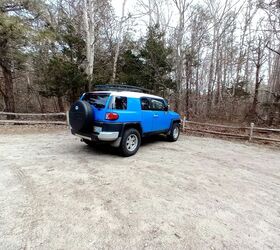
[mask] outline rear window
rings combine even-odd
[[[150,103],[149,99],[147,98],[141,98],[141,109],[144,110],[151,110]]]
[[[84,101],[86,101],[95,107],[100,109],[105,108],[106,103],[109,97],[109,94],[95,93],[86,93],[83,98]]]
[[[128,109],[127,108],[127,97],[117,96],[113,96],[110,104],[109,107],[113,109],[124,110]]]

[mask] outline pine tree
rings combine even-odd
[[[168,88],[173,88],[174,85],[170,77],[170,72],[171,74],[172,68],[169,59],[172,50],[165,45],[164,37],[164,33],[160,31],[160,27],[158,24],[154,26],[150,27],[149,26],[147,39],[144,47],[141,51],[141,56],[143,59],[143,74],[149,88],[153,90],[153,92],[158,93],[167,89]]]

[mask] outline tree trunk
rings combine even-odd
[[[261,47],[262,41],[263,40],[259,39],[259,44],[257,50],[257,59],[255,64],[256,66],[255,83],[255,88],[253,102],[250,111],[249,118],[251,121],[257,118],[257,112],[258,96],[260,84],[262,80],[260,76],[260,71],[262,64],[262,52]]]
[[[190,98],[192,83],[193,64],[193,54],[194,56],[193,42],[190,50],[186,55],[185,71],[186,81],[186,93],[185,97],[186,113],[186,118],[189,119],[190,117]]]
[[[212,87],[213,83],[214,65],[214,59],[216,51],[216,43],[214,39],[213,40],[213,45],[212,49],[210,62],[209,75],[207,91],[207,116],[209,117],[211,109],[212,97]],[[215,35],[214,36],[215,38]]]
[[[5,111],[10,112],[15,112],[15,107],[14,92],[12,76],[12,74],[11,70],[7,69],[7,68],[2,66],[2,70],[4,79],[4,88],[3,92],[5,105],[6,106]],[[13,117],[8,117],[11,118]]]
[[[85,89],[86,92],[90,90],[91,85],[93,77],[93,70],[95,54],[95,25],[94,14],[95,10],[94,5],[94,0],[84,0],[84,9],[83,14],[84,20],[84,24],[86,35],[86,59],[87,59],[86,63],[86,67],[85,71],[88,76],[88,78],[89,82],[86,84]]]
[[[256,77],[255,86],[254,97],[252,105],[250,112],[250,116],[253,118],[255,118],[257,114],[257,113],[256,109],[257,111],[258,98],[259,88],[261,81],[259,74],[260,76],[260,65],[257,65],[256,68]]]
[[[186,12],[189,6],[187,0],[173,0],[179,13],[179,18],[177,27],[176,42],[176,48],[175,59],[176,71],[175,76],[176,74],[176,110],[179,114],[183,111],[181,102],[183,78],[184,62],[184,58],[183,47],[182,47],[185,28],[185,18]]]
[[[217,83],[216,87],[215,104],[216,105],[217,105],[219,109],[219,107],[222,97],[222,70],[223,52],[223,46],[220,46],[220,44],[218,44],[217,51],[219,51],[219,53],[217,53],[216,68]]]
[[[122,34],[124,19],[125,12],[125,8],[126,2],[128,0],[123,0],[122,11],[122,16],[119,25],[119,30],[117,38],[117,43],[116,50],[113,63],[113,70],[111,82],[113,83],[115,82],[117,66],[118,58],[119,57],[120,45]]]
[[[190,117],[190,108],[189,102],[190,96],[189,98],[190,93],[189,88],[190,88],[189,84],[190,86],[189,82],[185,83],[187,84],[186,89],[186,117],[189,121]]]
[[[251,0],[249,0],[247,4],[245,18],[244,27],[243,27],[240,41],[241,41],[239,48],[239,54],[237,62],[237,66],[235,83],[233,85],[233,89],[232,87],[233,92],[233,96],[235,95],[235,91],[237,86],[238,86],[241,79],[241,74],[244,62],[244,60],[246,57],[246,50],[244,50],[244,46],[246,37],[246,34],[248,29],[251,24],[252,18],[254,16],[255,12],[251,14],[252,8],[253,10]],[[246,73],[248,72],[245,72],[245,80],[247,76]],[[247,58],[249,58],[248,55]]]
[[[189,92],[190,88],[190,80],[192,73],[191,59],[187,57],[186,60],[185,70],[186,80],[186,85],[185,102],[185,110],[186,118],[188,119],[190,118],[189,115],[190,110],[188,109],[190,108],[189,105],[189,101],[190,97],[189,99],[190,90]]]
[[[197,116],[198,112],[198,102],[200,94],[199,93],[199,68],[197,65],[196,72],[195,87],[195,113]]]
[[[65,111],[63,102],[63,98],[62,97],[58,97],[58,100],[59,112],[64,112]]]

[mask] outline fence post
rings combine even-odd
[[[251,123],[250,126],[249,141],[251,141],[253,136],[254,123]]]
[[[184,115],[183,120],[183,124],[182,128],[183,132],[185,132],[185,128],[186,118]]]
[[[69,126],[70,126],[69,117],[69,111],[67,111],[66,114],[66,125]]]

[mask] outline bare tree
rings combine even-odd
[[[176,36],[175,41],[176,39],[175,52],[175,65],[176,87],[176,96],[175,107],[178,112],[182,111],[181,103],[182,95],[183,74],[184,64],[183,66],[184,56],[184,51],[183,44],[184,32],[186,27],[187,15],[187,11],[190,4],[187,0],[173,0],[179,14],[178,24],[177,24],[175,36]]]
[[[169,0],[137,0],[137,5],[139,8],[138,13],[141,13],[143,17],[144,16],[148,16],[148,23],[145,24],[149,27],[151,27],[155,25],[160,25],[161,29],[165,34],[169,27],[173,12],[172,11],[173,8]]]
[[[253,97],[253,101],[250,109],[250,113],[248,115],[249,119],[252,120],[257,118],[257,108],[259,92],[260,85],[263,80],[263,78],[261,75],[261,68],[265,61],[266,60],[265,55],[265,42],[263,38],[259,37],[258,40],[257,46],[254,49],[255,56],[254,60],[255,68],[255,87]]]
[[[95,0],[83,0],[84,6],[83,14],[84,22],[84,27],[86,35],[86,63],[85,70],[89,78],[89,82],[86,87],[86,91],[89,91],[90,87],[90,82],[92,81],[93,77],[93,72],[95,53],[95,4]]]
[[[117,65],[120,49],[120,45],[123,33],[123,26],[126,20],[125,15],[125,7],[127,0],[123,0],[122,9],[122,13],[121,18],[119,22],[118,28],[117,39],[116,49],[114,58],[113,63],[113,69],[111,81],[113,83],[115,82],[116,74]]]
[[[239,83],[241,77],[240,74],[242,69],[242,65],[246,62],[246,67],[245,72],[249,73],[248,72],[248,61],[249,55],[247,54],[250,50],[244,46],[246,41],[245,40],[247,34],[251,24],[252,20],[255,15],[257,11],[257,9],[253,4],[252,0],[248,0],[246,9],[244,17],[244,24],[241,33],[239,49],[239,55],[237,60],[236,79],[232,89],[233,89],[233,96],[236,87]],[[246,75],[245,73],[245,78],[247,79]]]

